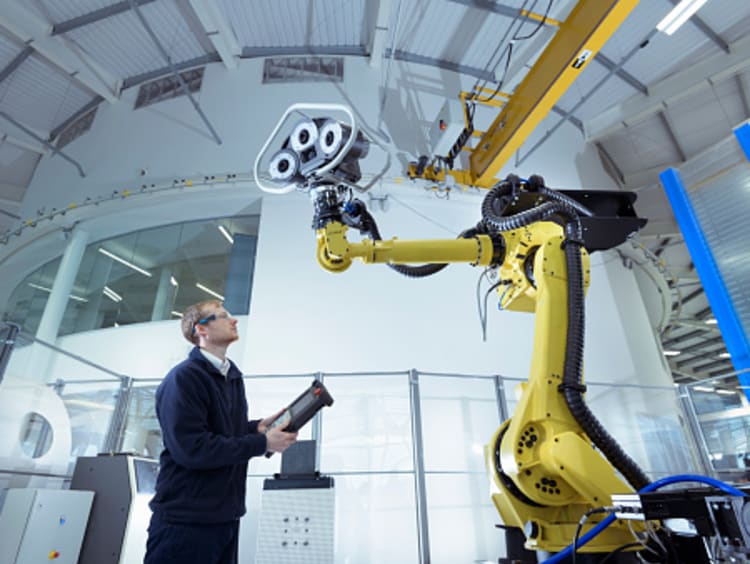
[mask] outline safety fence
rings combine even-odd
[[[313,378],[323,381],[335,399],[333,406],[325,408],[300,432],[300,439],[316,439],[317,467],[323,475],[334,476],[336,496],[336,562],[421,562],[494,561],[504,553],[503,535],[496,527],[500,519],[490,499],[490,481],[486,472],[483,449],[499,425],[515,411],[515,390],[522,380],[503,376],[435,373],[411,369],[393,372],[324,373],[253,375],[244,377],[252,418],[274,413],[308,387]],[[154,407],[154,393],[162,377],[138,378],[121,374],[39,340],[7,324],[0,324],[0,368],[0,419],[3,429],[0,452],[0,491],[13,487],[66,487],[76,458],[103,452],[129,452],[156,459],[163,445]],[[649,387],[588,382],[587,403],[627,452],[631,453],[652,479],[691,469],[699,472],[724,473],[717,459],[706,454],[716,448],[712,438],[724,429],[706,413],[704,393],[694,387]],[[243,561],[253,562],[263,482],[280,470],[280,456],[253,459],[249,468],[247,502],[249,511],[243,521],[241,543]],[[734,409],[747,409],[742,395]],[[727,424],[736,438],[737,423]],[[730,395],[714,393],[726,403]],[[736,452],[745,446],[735,439]],[[687,419],[687,433],[680,423]]]

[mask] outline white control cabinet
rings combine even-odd
[[[29,489],[8,489],[0,519],[0,564],[36,564],[47,562],[58,564],[76,564],[85,532],[95,492],[84,491]]]

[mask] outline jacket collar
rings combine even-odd
[[[224,377],[221,373],[203,354],[198,346],[196,346],[189,352],[189,358],[191,361],[199,363],[205,370],[224,379]],[[231,359],[229,359],[230,367],[227,375],[227,379],[242,378],[242,373]]]

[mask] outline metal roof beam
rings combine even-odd
[[[339,45],[337,46],[301,46],[279,47],[243,47],[241,57],[244,58],[255,58],[281,56],[302,56],[306,55],[325,56],[364,56],[367,54],[364,46],[360,45]]]
[[[724,372],[731,370],[732,364],[731,359],[728,358],[724,359],[714,360],[705,364],[699,365],[694,367],[694,370],[703,372],[712,370],[719,367],[723,367],[725,369],[721,371]]]
[[[744,73],[739,73],[737,76],[737,82],[739,91],[744,113],[746,118],[750,118],[750,77]]]
[[[606,1],[580,0],[571,13],[517,89],[499,116],[495,120],[469,157],[472,177],[481,178],[494,177],[512,153],[521,146],[531,132],[546,115],[548,106],[561,97],[585,67],[589,59],[594,59],[601,48],[636,6],[637,0],[610,0]],[[589,99],[632,55],[632,50],[618,64],[607,72],[566,114],[571,115]],[[565,121],[560,119],[516,164],[520,165],[545,142]]]
[[[168,66],[131,77],[125,80],[122,87],[125,90],[149,81],[172,74],[173,68],[179,72],[185,70],[205,65],[209,63],[219,62],[220,58],[218,54],[211,54]]]
[[[581,121],[577,118],[556,105],[551,108],[552,112],[564,118],[576,127],[580,131],[583,133],[583,125]]]
[[[523,11],[518,8],[508,6],[489,0],[451,0],[452,2],[464,5],[470,7],[495,13],[510,18],[514,18],[520,15],[524,15]],[[545,21],[543,25],[550,27],[556,27],[558,22],[549,22]],[[529,21],[537,20],[542,16],[539,14],[534,14],[537,18],[529,17]]]
[[[443,59],[428,57],[405,51],[400,50],[396,50],[393,54],[394,59],[406,62],[426,65],[440,68],[475,77],[484,80],[494,81],[495,77],[493,73],[486,70],[457,63]],[[385,54],[386,58],[391,56],[391,49],[387,49]]]
[[[216,3],[203,0],[187,0],[204,31],[205,34],[211,42],[226,67],[231,70],[235,70],[239,66],[237,62],[242,50],[231,27],[218,7]]]
[[[621,68],[621,64],[619,65],[610,59],[600,51],[593,60],[609,71],[614,72],[615,75],[643,94],[648,94],[648,87],[642,83],[629,73]]]
[[[700,337],[704,335],[704,330],[696,330],[687,333],[683,335],[671,338],[663,341],[663,347],[670,347],[683,341],[691,339],[696,337]]]
[[[665,129],[670,140],[674,146],[678,154],[681,164],[687,161],[686,155],[679,141],[674,133],[674,130],[670,120],[665,111],[660,111],[658,114],[660,120]]]
[[[718,344],[724,345],[723,337],[721,335],[707,339],[706,339],[701,342],[681,348],[680,351],[682,354],[689,353],[693,351],[702,349]]]
[[[729,46],[729,54],[718,53],[648,87],[648,95],[638,94],[585,122],[586,138],[589,142],[603,139],[668,107],[676,101],[703,89],[709,88],[715,83],[737,74],[750,67],[750,35],[747,35]]]
[[[26,46],[8,65],[0,71],[0,83],[10,76],[33,52],[34,50],[32,47]]]
[[[696,14],[691,16],[689,21],[695,25],[705,35],[715,44],[727,54],[730,52],[730,46],[709,26]],[[671,3],[676,6],[680,0],[670,0]]]
[[[372,13],[373,26],[371,32],[368,42],[370,56],[369,59],[370,66],[375,68],[379,67],[385,51],[385,44],[389,28],[389,23],[391,8],[391,0],[368,0],[366,9]]]
[[[600,143],[595,143],[594,145],[597,150],[599,157],[604,169],[615,182],[619,188],[623,188],[625,181],[624,176],[620,168],[605,147]]]
[[[49,140],[53,140],[73,122],[80,117],[103,101],[103,98],[97,96],[90,101],[54,128],[50,133]]]
[[[206,126],[209,130],[217,144],[221,145],[222,141],[208,119],[191,93],[187,84],[178,71],[168,53],[163,46],[141,12],[137,0],[128,0],[130,6],[158,50],[164,59],[181,88]]]
[[[45,139],[23,124],[19,122],[5,112],[0,111],[0,116],[28,135],[35,139],[55,154],[59,155],[60,157],[74,165],[78,170],[80,176],[85,178],[85,174],[79,163],[60,150]]]
[[[50,36],[50,25],[21,3],[4,0],[0,12],[0,25],[5,28],[18,40],[31,47],[45,59],[84,86],[110,102],[115,102],[118,97],[120,80],[104,69],[76,45],[61,36]]]
[[[60,35],[78,28],[95,23],[108,18],[130,10],[130,4],[126,1],[122,1],[105,7],[53,25],[51,35]],[[142,6],[155,1],[153,0],[137,0],[138,4]]]
[[[2,129],[0,129],[0,144],[6,142],[19,148],[37,153],[41,155],[47,154],[47,150],[42,144],[26,141],[18,138],[6,132]]]

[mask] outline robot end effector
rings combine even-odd
[[[268,166],[268,171],[273,181],[293,183],[300,187],[313,187],[317,184],[329,184],[340,182],[354,186],[362,177],[359,160],[367,156],[370,144],[363,134],[354,127],[330,118],[314,118],[299,121],[283,144],[282,148],[272,156]]]

